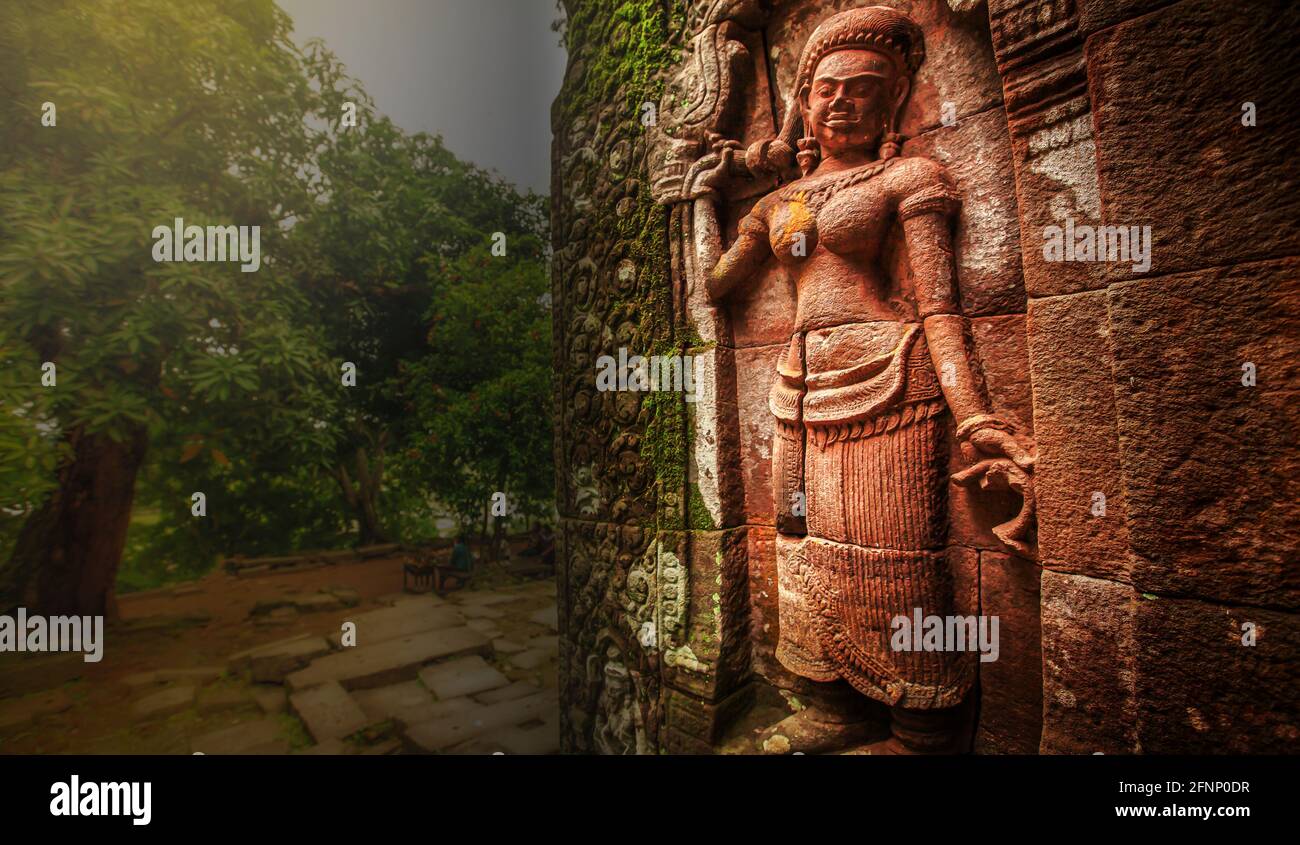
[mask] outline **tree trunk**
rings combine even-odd
[[[382,473],[382,446],[372,470],[365,448],[358,448],[353,455],[356,471],[356,481],[354,482],[346,467],[342,465],[336,468],[335,475],[347,503],[356,517],[358,524],[358,541],[361,546],[389,542],[389,538],[381,525],[377,503]]]
[[[131,515],[136,478],[148,444],[144,428],[133,429],[122,442],[103,434],[88,434],[76,428],[65,437],[72,452],[72,460],[60,468],[58,488],[41,507],[30,516],[22,528],[9,561],[0,579],[0,608],[22,606],[42,615],[103,615],[113,617],[116,613],[114,589]]]

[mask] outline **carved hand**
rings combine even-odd
[[[963,456],[972,465],[952,476],[954,482],[967,486],[977,484],[983,490],[1011,491],[1022,496],[1022,507],[1012,520],[993,527],[993,533],[1010,552],[1029,558],[1034,557],[1034,550],[1029,541],[1035,521],[1036,505],[1032,474],[1035,457],[1032,451],[1032,445],[1028,448],[1007,431],[995,428],[979,428],[960,443]]]
[[[735,151],[741,148],[739,142],[719,138],[713,141],[710,151],[691,166],[684,181],[684,198],[690,200],[706,197],[717,200],[724,184],[733,177],[735,168]]]

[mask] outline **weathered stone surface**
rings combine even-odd
[[[1008,119],[1016,167],[1017,204],[1020,210],[1020,242],[1025,291],[1031,296],[1053,296],[1104,287],[1107,282],[1105,265],[1096,262],[1048,261],[1044,254],[1048,226],[1065,226],[1069,219],[1080,225],[1096,225],[1103,222],[1096,164],[1096,151],[1088,99],[1083,95],[1048,106],[1031,114]]]
[[[980,552],[981,613],[987,618],[998,617],[998,656],[996,660],[980,664],[980,716],[975,738],[976,753],[1035,754],[1039,750],[1042,721],[1043,671],[1040,616],[1040,567],[1032,561],[994,552]]]
[[[465,622],[465,625],[491,639],[495,639],[501,637],[503,633],[498,625],[495,621],[486,619],[470,619]]]
[[[441,659],[470,654],[491,654],[491,643],[479,633],[465,627],[454,627],[401,637],[370,645],[362,645],[317,659],[309,666],[287,676],[286,682],[290,689],[296,691],[331,681],[337,681],[350,690],[381,686],[415,678],[420,666]]]
[[[775,658],[775,650],[779,634],[778,595],[775,550],[775,529],[767,526],[750,526],[747,532],[748,550],[747,554],[749,585],[749,611],[752,666],[755,672],[772,683],[785,687],[793,683],[793,678]]]
[[[559,639],[558,635],[542,635],[529,638],[525,644],[530,648],[543,649],[555,654],[558,650],[559,644]]]
[[[287,708],[287,692],[280,686],[259,686],[254,687],[252,693],[259,707],[268,715],[273,715],[285,712]]]
[[[695,531],[690,534],[690,572],[715,572],[714,578],[689,578],[684,624],[672,637],[662,620],[659,633],[664,651],[664,678],[674,686],[712,701],[726,696],[749,678],[751,665],[748,614],[747,530],[742,528],[723,531]]]
[[[528,619],[537,624],[544,626],[552,631],[558,631],[558,623],[557,608],[554,604],[535,612],[529,615]]]
[[[1300,547],[1300,409],[1293,392],[1300,376],[1300,259],[1287,259],[1114,285],[1109,293],[1119,439],[1131,545],[1137,556],[1132,579],[1142,590],[1293,609],[1300,606],[1300,572],[1295,551]],[[1243,365],[1248,361],[1256,367],[1256,387],[1243,386]]]
[[[1118,23],[1131,19],[1171,4],[1175,0],[1078,0],[1078,29],[1081,35],[1086,36]]]
[[[463,615],[452,607],[438,603],[419,601],[410,601],[392,607],[360,614],[348,620],[356,625],[356,647],[378,643],[423,632],[443,629],[466,624]],[[341,644],[342,629],[329,637],[336,648]]]
[[[525,697],[538,693],[540,689],[533,683],[526,681],[517,681],[507,685],[473,695],[474,700],[482,704],[493,704]]]
[[[246,689],[240,687],[226,686],[219,686],[201,691],[197,698],[197,709],[200,715],[210,715],[221,712],[256,706],[255,702]]]
[[[771,475],[772,444],[774,421],[768,406],[768,396],[779,361],[788,348],[788,336],[783,344],[736,350],[738,419],[742,448],[739,458],[743,473],[745,497],[745,521],[749,524],[774,525],[774,511]]]
[[[508,663],[516,669],[529,670],[535,669],[555,659],[556,655],[552,650],[530,648],[523,651],[510,655],[506,658]]]
[[[326,641],[318,637],[302,637],[253,649],[231,657],[230,668],[232,672],[249,671],[253,683],[281,683],[288,674],[306,666],[315,658],[329,653],[330,647]]]
[[[669,688],[666,712],[665,750],[669,753],[708,754],[714,753],[714,745],[728,725],[752,703],[754,695],[753,685],[749,684],[739,688],[717,703],[706,702],[696,697]]]
[[[166,717],[184,711],[193,704],[197,690],[196,686],[180,685],[152,693],[135,702],[131,709],[135,719],[142,720]]]
[[[1135,620],[1137,595],[1130,586],[1043,569],[1041,581],[1041,610],[1043,673],[1043,723],[1040,750],[1044,753],[1087,754],[1123,754],[1137,751],[1135,702],[1133,697],[1138,657]]]
[[[1137,600],[1136,632],[1138,669],[1135,695],[1139,721],[1137,733],[1141,752],[1156,754],[1294,754],[1300,751],[1300,708],[1295,691],[1300,688],[1300,667],[1294,658],[1300,651],[1300,615],[1259,609],[1161,597]],[[1254,645],[1245,645],[1253,633]]]
[[[558,701],[552,693],[541,693],[528,697],[470,709],[460,713],[409,726],[402,732],[408,743],[428,753],[441,751],[499,728],[521,725],[533,720],[555,719],[558,715]]]
[[[216,680],[223,674],[224,668],[217,666],[205,666],[180,669],[167,669],[157,670],[154,674],[155,681],[159,683],[175,682],[199,685],[203,685]]]
[[[9,698],[0,700],[0,732],[28,726],[35,719],[64,712],[72,707],[73,701],[65,691],[56,689],[28,695],[18,698]]]
[[[159,678],[156,670],[140,672],[131,674],[122,678],[121,682],[128,687],[134,689],[142,688],[157,685],[163,682]]]
[[[199,736],[191,740],[191,752],[209,755],[287,754],[291,744],[281,736],[281,725],[275,718],[267,717],[258,720],[242,723]]]
[[[359,705],[355,702],[339,683],[331,681],[291,694],[289,700],[290,708],[302,721],[314,740],[318,743],[347,736],[364,727],[369,721]]]
[[[955,181],[963,200],[955,231],[955,255],[963,314],[969,317],[1023,313],[1027,302],[1021,270],[1019,220],[1011,148],[1004,112],[996,109],[961,119],[955,125],[936,128],[903,144],[903,154],[924,156],[943,165]],[[901,262],[896,272],[906,272],[906,262]]]
[[[1116,581],[1129,581],[1128,529],[1118,443],[1110,324],[1104,290],[1031,301],[1028,326],[1033,392],[1033,412],[1038,451],[1035,476],[1040,561],[1048,568]]]
[[[526,728],[514,727],[495,732],[484,740],[498,746],[505,754],[520,755],[545,755],[560,753],[560,740],[558,723],[555,719],[538,726]]]
[[[397,684],[352,692],[352,697],[361,708],[371,723],[394,717],[403,712],[425,707],[433,703],[432,695],[425,686],[417,681],[410,681]]]
[[[953,577],[953,612],[960,616],[981,614],[981,596],[983,589],[981,574],[981,553],[974,549],[963,546],[954,545],[947,548],[947,562]]]
[[[511,682],[501,672],[487,663],[481,656],[474,655],[429,666],[419,672],[419,681],[440,700],[468,696],[505,686]]]
[[[687,527],[701,529],[731,527],[744,522],[744,500],[743,477],[740,466],[731,458],[740,448],[738,420],[735,399],[736,364],[734,349],[716,345],[709,348],[687,350],[695,362],[694,401],[686,403],[689,433],[692,439],[686,479],[691,500],[687,516]]]
[[[1281,2],[1247,3],[1229,14],[1214,0],[1187,0],[1096,33],[1087,43],[1089,88],[1096,110],[1097,154],[1104,222],[1119,225],[1151,225],[1154,237],[1151,272],[1164,274],[1213,265],[1300,253],[1300,196],[1291,180],[1278,178],[1278,168],[1300,144],[1300,124],[1273,110],[1300,99],[1300,80],[1282,56],[1294,55],[1294,33],[1300,29],[1300,5]],[[1258,110],[1256,127],[1242,125],[1242,101],[1254,102]],[[1112,277],[1135,277],[1127,262],[1111,265]]]
[[[418,680],[384,687],[355,691],[350,694],[362,709],[371,723],[394,719],[406,725],[424,722],[462,712],[473,708],[477,705],[468,697],[434,700],[433,696]]]
[[[457,594],[456,598],[461,605],[469,605],[490,606],[516,601],[518,597],[507,592],[484,590],[475,590]]]
[[[614,746],[604,738],[617,726],[617,748],[653,747],[659,726],[656,712],[661,688],[653,642],[630,634],[632,620],[638,633],[654,618],[655,587],[652,564],[659,548],[654,534],[638,526],[621,526],[566,519],[561,521],[563,546],[557,553],[562,589],[558,595],[562,642],[559,669],[560,696],[568,703],[561,722],[567,748],[592,752]],[[651,714],[637,722],[632,713]]]
[[[492,640],[494,651],[499,654],[508,655],[527,650],[527,646],[510,639],[501,637]]]

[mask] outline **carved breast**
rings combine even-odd
[[[882,181],[875,179],[891,162],[873,164],[827,178],[801,180],[784,189],[774,198],[769,215],[770,244],[774,255],[784,264],[797,264],[811,257],[819,246],[837,254],[869,253],[873,255],[878,252],[891,217],[890,199]]]

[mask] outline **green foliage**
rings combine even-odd
[[[550,499],[549,310],[544,304],[545,202],[455,158],[436,136],[407,135],[374,112],[368,97],[320,42],[299,50],[290,40],[291,22],[270,0],[8,0],[0,22],[0,567],[22,522],[54,491],[71,432],[149,433],[149,451],[137,481],[136,507],[151,516],[130,526],[123,587],[145,586],[203,571],[222,555],[274,553],[346,542],[363,519],[364,499],[394,537],[430,536],[435,498],[468,514],[498,488],[517,493],[528,512],[542,513]],[[156,263],[152,257],[153,230],[179,217],[188,225],[260,226],[262,265],[252,274],[233,263]],[[191,491],[207,493],[208,516],[196,520],[189,511]],[[506,233],[508,258],[488,254],[493,232]],[[57,389],[40,385],[44,362],[57,364]],[[357,387],[340,384],[342,362],[357,364]],[[57,127],[40,125],[44,102],[57,106]],[[341,126],[344,103],[356,104],[357,126]]]
[[[447,265],[444,291],[428,312],[430,353],[411,365],[405,393],[413,415],[407,437],[406,471],[425,479],[433,494],[468,524],[480,514],[494,492],[505,492],[508,504],[523,516],[545,516],[553,496],[549,285],[542,264],[535,258],[538,242],[526,239],[505,256],[493,256],[484,246]]]
[[[78,429],[122,437],[143,426],[152,437],[154,475],[172,485],[193,473],[179,468],[187,462],[224,465],[256,443],[283,459],[331,447],[310,421],[329,410],[322,384],[328,373],[317,326],[300,321],[304,302],[282,258],[291,224],[314,200],[309,174],[321,134],[345,98],[357,97],[327,52],[302,53],[289,41],[290,20],[270,1],[18,2],[0,23],[8,92],[0,108],[0,341],[11,383],[0,428],[0,454],[31,445],[33,427],[49,441]],[[260,225],[263,260],[260,272],[242,273],[237,263],[155,263],[151,232],[177,218],[189,225]],[[58,389],[39,387],[39,363],[57,363]],[[51,469],[48,444],[30,471],[48,484]],[[186,509],[177,529],[201,534],[216,521],[194,522]],[[28,507],[44,489],[30,480],[16,485]],[[42,102],[57,106],[57,126],[41,126]],[[194,537],[195,549],[219,540],[219,536]]]

